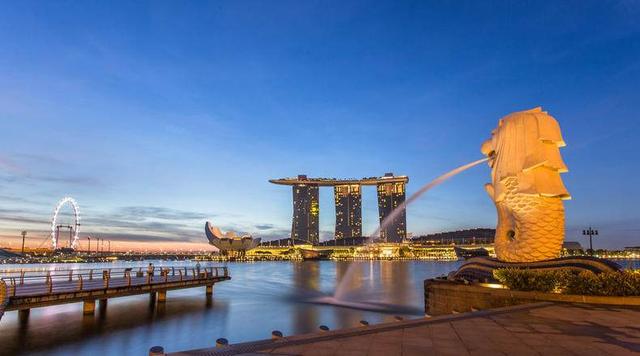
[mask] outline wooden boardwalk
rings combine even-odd
[[[212,294],[214,284],[231,278],[226,267],[196,267],[186,268],[168,267],[156,268],[152,271],[148,271],[144,266],[140,268],[76,270],[59,270],[51,272],[40,272],[33,274],[22,271],[3,275],[0,279],[0,319],[4,311],[19,310],[25,314],[32,308],[49,306],[67,303],[84,302],[83,312],[87,314],[93,313],[95,309],[95,300],[101,300],[105,301],[110,298],[142,294],[148,293],[159,302],[165,302],[167,290],[190,288],[205,286],[207,296]]]

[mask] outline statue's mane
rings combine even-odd
[[[496,154],[492,167],[492,173],[496,199],[501,200],[502,194],[504,194],[502,181],[510,177],[516,177],[518,181],[518,193],[570,199],[570,196],[563,183],[560,174],[569,171],[561,158],[559,148],[566,145],[562,137],[558,122],[549,114],[539,107],[530,110],[513,113],[501,118],[498,126],[492,133],[491,145]]]

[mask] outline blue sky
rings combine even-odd
[[[146,242],[204,242],[204,220],[269,239],[288,235],[291,216],[291,189],[269,184],[267,179],[305,173],[311,176],[360,177],[393,173],[410,175],[409,193],[446,171],[481,157],[479,147],[502,115],[540,105],[559,120],[568,146],[563,153],[570,170],[563,178],[574,199],[567,202],[567,240],[586,241],[577,232],[588,224],[601,229],[596,246],[617,247],[640,245],[639,189],[637,185],[640,124],[637,107],[640,95],[640,3],[632,1],[518,2],[435,1],[399,2],[320,1],[138,2],[1,2],[0,23],[0,233],[4,245],[15,245],[21,229],[29,229],[36,245],[43,241],[55,202],[69,194],[80,203],[84,232],[122,241]],[[495,210],[482,187],[489,179],[489,168],[481,165],[436,188],[408,210],[408,230],[416,234],[496,224]],[[325,238],[334,230],[332,191],[324,188],[321,198],[321,229]],[[373,232],[377,223],[375,189],[364,189],[364,232]]]

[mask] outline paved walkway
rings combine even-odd
[[[400,355],[404,356],[421,355],[619,355],[640,354],[640,309],[577,304],[536,303],[528,305],[400,322],[323,333],[295,336],[275,342],[269,341],[241,344],[227,348],[200,350],[174,354],[179,355],[235,355],[239,354],[264,355],[285,355],[386,356]]]

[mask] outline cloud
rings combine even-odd
[[[149,206],[127,206],[103,213],[95,212],[81,215],[80,237],[94,236],[112,239],[116,241],[165,242],[207,242],[204,238],[204,225],[201,220],[213,215],[201,212]],[[46,229],[50,223],[50,212],[21,208],[0,208],[0,223],[4,223],[5,230],[7,226],[16,227],[23,224],[39,225],[41,229]],[[16,197],[7,196],[8,200],[20,202]]]
[[[102,213],[94,213],[82,220],[86,229],[81,235],[94,235],[119,241],[133,241],[148,242],[152,241],[163,242],[205,242],[204,235],[204,224],[199,222],[212,214],[194,211],[189,211],[153,206],[124,206],[116,209],[112,212]]]
[[[136,220],[153,218],[167,220],[200,220],[215,216],[215,215],[200,212],[188,211],[167,208],[147,206],[129,206],[117,209],[119,210],[113,216],[120,218],[124,218]]]
[[[1,218],[0,216],[0,221],[4,221],[16,223],[24,223],[43,224],[49,224],[50,222],[46,220],[41,219],[24,217],[18,216],[2,216]]]
[[[24,174],[27,172],[25,168],[19,165],[14,161],[8,157],[4,156],[0,156],[0,170],[3,170],[12,174]]]
[[[59,176],[61,177],[53,176],[29,176],[28,178],[34,181],[43,182],[57,183],[79,185],[92,186],[96,186],[101,184],[100,180],[94,177],[84,176]]]
[[[272,224],[257,224],[253,227],[259,230],[270,230],[274,228],[274,225]]]
[[[98,179],[94,177],[84,176],[60,176],[38,175],[33,175],[29,173],[22,173],[10,172],[10,174],[2,177],[0,177],[0,180],[9,183],[26,183],[31,185],[41,183],[50,183],[65,184],[77,186],[80,185],[93,187],[102,185],[102,182]]]
[[[261,232],[261,233],[254,236],[252,237],[257,238],[261,238],[263,242],[264,241],[268,241],[286,238],[289,238],[291,234],[290,230],[286,229],[272,229],[274,230],[270,230],[267,232]]]
[[[102,232],[90,232],[86,234],[92,236],[96,236],[102,239],[113,241],[130,242],[199,242],[206,243],[206,239],[203,237],[197,238],[194,236],[165,236],[153,234],[120,233]]]
[[[70,184],[70,185],[97,186],[102,184],[98,178],[84,175],[58,175],[57,173],[66,171],[65,162],[55,158],[43,155],[37,155],[20,153],[9,156],[0,156],[0,174],[4,171],[4,175],[0,176],[0,180],[10,183],[24,183],[28,184],[39,183]],[[57,172],[53,174],[33,173],[33,170],[42,172],[47,170]]]
[[[0,201],[13,202],[17,203],[36,204],[40,205],[43,203],[37,201],[21,197],[8,195],[0,195]]]

